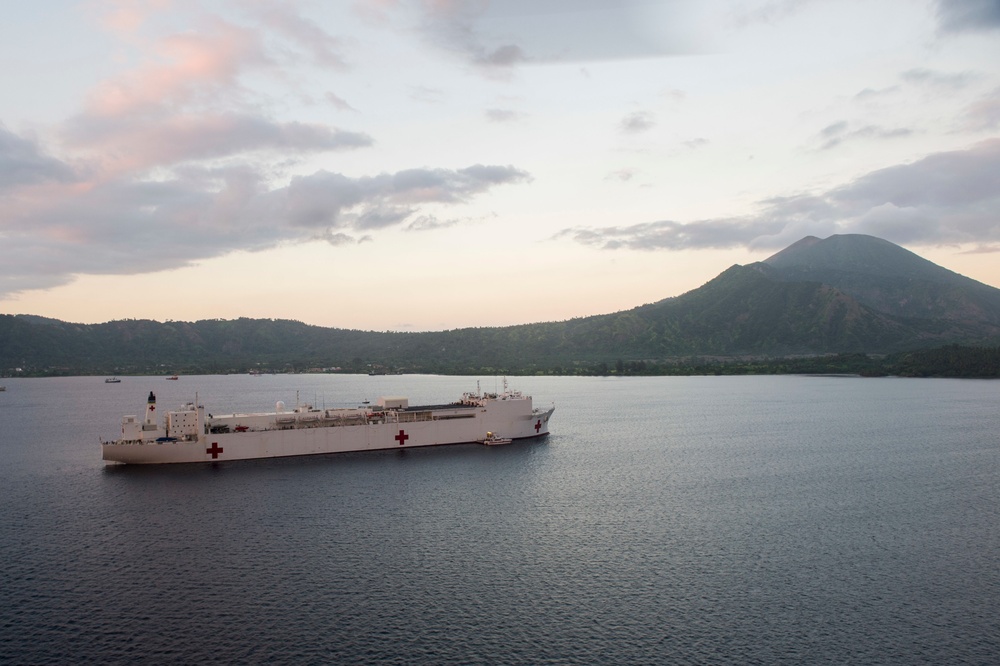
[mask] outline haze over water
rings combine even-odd
[[[106,386],[101,378],[8,379],[0,401],[0,664],[101,663],[701,663],[993,663],[1000,652],[1000,414],[1000,382],[833,377],[511,378],[511,386],[534,396],[536,407],[556,403],[549,439],[500,447],[478,445],[207,465],[104,468],[97,438],[115,436],[121,415],[140,413],[149,390],[156,391],[161,410],[198,397],[213,412],[272,409],[276,400],[337,406],[385,395],[409,395],[412,404],[447,402],[476,387],[474,377],[281,375],[126,379]],[[482,390],[494,390],[498,380],[483,377]]]

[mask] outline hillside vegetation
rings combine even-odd
[[[294,321],[250,319],[173,322],[128,319],[86,326],[28,315],[0,315],[0,372],[11,374],[134,374],[268,371],[419,372],[451,374],[536,373],[571,374],[665,374],[718,371],[844,371],[877,374],[888,372],[879,357],[903,363],[901,354],[946,347],[973,366],[964,349],[992,349],[1000,345],[1000,291],[947,270],[889,242],[867,236],[851,235],[804,239],[762,262],[729,268],[703,286],[682,295],[621,312],[558,322],[420,333],[378,332],[317,327]],[[843,368],[846,359],[854,359],[852,369]],[[893,374],[906,372],[899,364]]]

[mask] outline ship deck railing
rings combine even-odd
[[[314,418],[308,420],[293,418],[291,414],[286,415],[284,421],[280,416],[266,426],[256,426],[248,425],[245,430],[237,431],[236,428],[244,425],[230,417],[226,417],[226,422],[212,421],[205,424],[205,434],[220,434],[318,428],[330,428],[387,423],[410,423],[473,418],[477,415],[474,405],[450,405],[410,408],[395,410],[378,410],[363,414]],[[442,410],[449,413],[435,413]]]

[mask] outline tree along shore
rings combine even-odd
[[[274,360],[264,363],[203,362],[136,364],[79,364],[43,367],[8,368],[2,374],[7,377],[26,376],[33,377],[54,376],[212,374],[275,373],[408,374],[475,375],[632,376],[778,375],[783,374],[845,374],[872,377],[890,376],[911,377],[1000,378],[1000,347],[949,346],[884,355],[872,355],[857,353],[771,358],[692,357],[652,360],[604,360],[536,362],[499,367],[469,363],[448,363],[415,359],[405,365],[382,364],[376,359],[355,358],[346,362],[326,364],[315,358],[306,360]]]

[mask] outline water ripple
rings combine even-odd
[[[550,439],[491,448],[471,446],[199,466],[102,468],[95,436],[124,410],[118,399],[83,385],[84,380],[20,380],[8,386],[0,411],[5,433],[0,452],[9,462],[0,481],[0,664],[102,663],[609,664],[993,663],[1000,652],[1000,505],[998,447],[1000,384],[979,382],[785,378],[664,378],[628,381],[572,378],[523,378],[518,387],[559,401]],[[206,377],[204,387],[236,403],[262,380]],[[404,378],[428,395],[458,386],[459,378]],[[325,389],[359,393],[361,379],[332,377]],[[64,404],[65,423],[45,421],[51,404]]]

